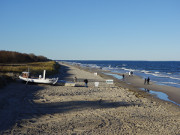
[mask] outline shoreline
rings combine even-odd
[[[150,81],[150,83],[151,84],[147,85],[148,84],[144,85],[144,81],[141,77],[137,76],[129,76],[131,77],[126,77],[126,80],[125,81],[129,83],[135,87],[140,89],[143,88],[149,90],[155,91],[162,92],[166,94],[167,94],[169,100],[171,100],[178,104],[180,107],[180,88],[170,86],[164,85],[160,85]]]
[[[149,93],[150,91],[150,94],[152,90],[152,93],[161,92],[162,93],[166,95],[166,96],[168,96],[163,99],[164,98],[160,98],[155,94],[156,97],[164,101],[172,102],[173,103],[179,106],[180,106],[180,88],[170,86],[166,85],[163,85],[157,84],[154,82],[150,81],[150,84],[144,84],[144,81],[142,77],[136,75],[130,76],[127,74],[125,74],[125,78],[123,79],[117,79],[122,82],[122,81],[129,85],[130,85],[136,88]],[[112,74],[116,74],[122,76],[122,74],[118,73],[111,72]],[[159,94],[160,97],[162,95],[160,94]],[[165,99],[167,98],[168,100]],[[152,94],[151,95],[153,96]]]
[[[170,86],[166,85],[160,85],[153,82],[151,80],[149,85],[144,85],[144,81],[142,77],[136,75],[130,76],[129,77],[128,73],[124,74],[125,75],[124,81],[123,79],[118,79],[115,77],[111,75],[107,75],[103,73],[107,73],[114,74],[122,76],[123,74],[121,73],[116,73],[109,71],[104,70],[95,68],[86,68],[79,66],[74,66],[79,68],[87,71],[92,73],[94,72],[98,72],[98,74],[99,74],[107,79],[109,78],[104,76],[109,76],[110,79],[114,79],[118,85],[124,88],[128,88],[134,90],[139,90],[147,93],[147,92],[148,91],[152,91],[165,93],[168,97],[169,101],[162,99],[158,98],[157,95],[155,95],[148,93],[148,94],[157,98],[161,100],[166,102],[170,102],[178,106],[180,106],[180,88]],[[144,90],[141,89],[146,89]],[[75,65],[71,65],[73,66]]]

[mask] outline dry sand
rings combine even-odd
[[[61,70],[59,77],[66,80],[72,80],[75,75],[78,79],[77,85],[80,87],[55,86],[47,85],[26,85],[19,82],[10,85],[5,88],[0,90],[0,134],[66,134],[93,134],[91,135],[100,134],[130,134],[153,135],[151,134],[160,135],[175,135],[180,134],[180,107],[168,102],[163,101],[153,98],[145,98],[141,96],[137,96],[134,92],[126,88],[124,88],[114,85],[109,85],[105,83],[105,79],[101,77],[68,65],[63,64]],[[83,81],[86,77],[89,81],[88,88],[84,87],[84,83]],[[99,81],[100,83],[99,87],[94,87],[94,82]]]

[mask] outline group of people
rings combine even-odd
[[[144,83],[145,84],[149,84],[150,80],[149,76],[148,78],[145,78]]]

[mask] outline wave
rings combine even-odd
[[[151,71],[143,70],[140,71],[143,73],[148,74],[153,73]]]
[[[174,84],[178,85],[180,83],[170,82],[163,82],[161,83],[170,84]]]
[[[174,77],[168,77],[172,79],[180,80],[180,78]]]
[[[157,74],[161,72],[155,72]]]
[[[108,68],[108,70],[113,70],[118,69],[116,70],[120,69],[126,71],[140,72],[148,75],[152,75],[156,77],[167,78],[178,80],[180,80],[180,78],[171,76],[173,74],[167,74],[169,73],[165,74],[162,73],[157,71],[155,72],[150,71],[146,70],[137,70],[129,68],[122,67],[120,68]]]
[[[124,70],[127,71],[133,71],[133,72],[138,70],[132,69],[130,67],[130,69],[123,67],[121,68],[119,68]]]
[[[152,73],[153,77],[154,76],[165,78],[168,78],[176,80],[180,80],[180,78],[170,76],[161,74],[156,74]]]

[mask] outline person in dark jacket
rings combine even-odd
[[[122,76],[122,80],[124,81],[125,77],[124,73]]]
[[[150,80],[149,76],[147,79],[147,84],[149,84]]]
[[[145,77],[144,82],[145,85],[147,83],[147,79]]]
[[[84,80],[85,84],[85,87],[88,87],[88,80],[86,79]]]
[[[77,77],[75,75],[74,80],[75,84],[77,81]]]

